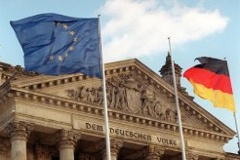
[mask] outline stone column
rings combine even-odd
[[[78,133],[71,131],[65,130],[61,130],[58,134],[58,143],[60,155],[60,160],[74,160],[74,152],[75,146],[77,142],[80,138],[81,134],[79,133]]]
[[[186,160],[198,160],[198,156],[199,158],[198,154],[191,152],[187,152],[186,155]]]
[[[111,160],[117,160],[118,156],[118,154],[123,144],[123,141],[119,139],[111,139],[110,142]],[[106,145],[102,145],[104,146],[103,151],[103,160],[107,160],[106,149]]]
[[[3,138],[0,138],[0,160],[6,160],[7,154],[8,149],[10,149],[10,143],[7,139]]]
[[[30,133],[33,129],[33,124],[29,124],[21,121],[19,122],[13,122],[9,123],[9,124],[5,129],[5,131],[9,133],[11,137],[11,160],[27,160],[27,149],[26,145],[27,143],[27,139]]]
[[[160,160],[160,158],[164,153],[164,147],[157,145],[150,145],[145,149],[147,149],[147,153],[148,153],[145,159],[146,160]]]
[[[35,148],[35,154],[36,160],[50,160],[52,159],[51,154],[51,148],[48,146],[37,144]]]

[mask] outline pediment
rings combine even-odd
[[[152,71],[138,60],[133,59],[131,60],[121,61],[107,64],[105,72],[106,74],[106,93],[108,107],[111,111],[133,116],[142,117],[148,120],[153,120],[161,124],[165,124],[177,126],[177,111],[175,103],[174,92],[173,86],[170,85],[158,75]],[[45,76],[41,75],[37,76],[19,79],[12,82],[12,86],[34,92],[45,94],[50,97],[56,97],[64,99],[99,107],[103,106],[103,102],[102,83],[101,79],[85,76],[81,74],[73,74],[75,75],[53,76]],[[214,133],[231,138],[235,133],[229,128],[196,103],[192,101],[191,97],[179,91],[179,97],[181,114],[182,118],[182,122],[186,132],[196,130],[206,133]]]

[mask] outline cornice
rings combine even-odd
[[[22,98],[28,100],[40,103],[45,104],[44,106],[49,106],[49,105],[53,106],[62,107],[63,109],[67,109],[72,111],[76,114],[76,111],[84,113],[93,114],[91,115],[103,117],[104,113],[103,107],[98,105],[94,104],[81,103],[76,101],[67,99],[60,97],[45,94],[26,90],[25,89],[13,88],[15,92],[14,96],[18,98]],[[129,123],[129,122],[150,127],[167,131],[176,132],[178,133],[179,128],[177,124],[178,123],[172,123],[164,121],[160,121],[156,119],[153,119],[149,117],[145,117],[137,115],[135,115],[111,109],[108,109],[109,118],[117,120],[119,120],[124,123],[124,122]],[[229,141],[232,137],[231,135],[226,135],[225,133],[211,132],[204,130],[193,128],[187,126],[183,126],[183,129],[185,136],[196,136],[201,138],[205,138],[217,141],[225,142]]]

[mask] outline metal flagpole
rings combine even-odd
[[[240,141],[239,130],[238,123],[236,115],[236,111],[234,112],[233,113],[233,114],[235,122],[237,135],[238,141],[238,150],[239,148],[238,152],[239,156],[240,154]],[[227,64],[226,58],[225,56],[224,59],[226,62]],[[229,76],[230,78],[230,74],[229,72]],[[228,67],[228,66],[227,65],[227,67]]]
[[[100,45],[99,46],[101,58],[102,70],[102,80],[103,96],[104,110],[105,128],[105,132],[106,148],[106,152],[107,160],[111,160],[110,142],[109,127],[108,113],[107,102],[106,85],[105,78],[105,67],[103,61],[102,49],[101,32],[101,26],[100,15],[98,15],[98,24],[99,22],[98,29],[99,37],[100,41]]]
[[[169,43],[169,50],[170,50],[169,52],[171,61],[172,71],[173,77],[173,81],[175,93],[175,98],[177,111],[178,119],[179,130],[181,142],[182,156],[182,160],[186,160],[185,145],[183,134],[182,122],[181,117],[181,113],[179,105],[178,93],[177,89],[176,80],[175,70],[174,63],[172,59],[171,47],[170,38],[171,37],[168,37]]]
[[[237,134],[238,140],[238,150],[239,148],[238,153],[240,156],[240,139],[239,132],[238,123],[235,111],[233,114],[235,121]]]

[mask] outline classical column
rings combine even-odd
[[[9,148],[10,150],[10,142],[5,138],[0,138],[0,160],[6,160],[7,152]]]
[[[146,148],[147,150],[147,155],[145,159],[146,160],[160,160],[160,158],[164,153],[164,147],[157,145],[150,145]]]
[[[198,160],[198,156],[199,158],[198,154],[191,152],[187,152],[186,156],[186,160]]]
[[[9,133],[11,138],[11,160],[27,160],[27,149],[26,145],[27,143],[27,139],[30,133],[33,129],[33,124],[29,124],[25,122],[20,121],[18,122],[14,121],[16,122],[13,122],[9,123],[5,129],[5,131]]]
[[[35,148],[35,154],[36,160],[50,160],[52,159],[51,154],[51,148],[49,146],[37,144]]]
[[[111,158],[111,160],[117,160],[118,156],[118,154],[123,144],[123,141],[119,139],[111,139],[110,142]],[[106,147],[107,146],[103,145],[104,149],[103,147],[103,160],[107,160],[106,151]]]
[[[60,156],[60,160],[74,160],[74,152],[75,146],[77,142],[80,138],[81,134],[79,133],[67,130],[61,130],[58,134],[58,141]]]

